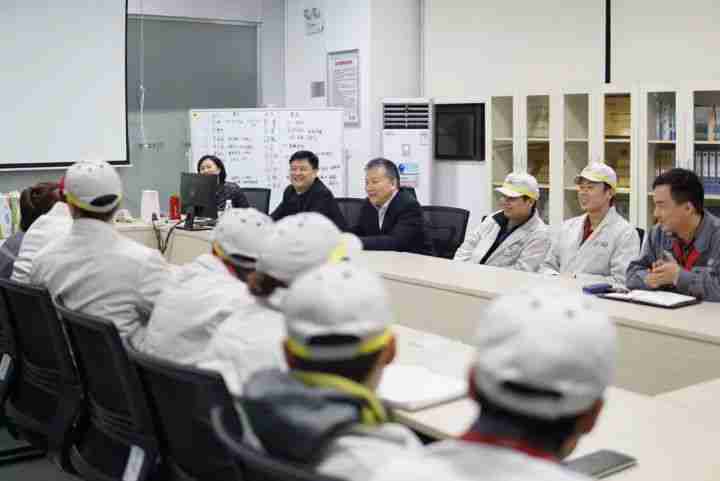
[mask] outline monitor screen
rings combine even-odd
[[[206,175],[191,173],[181,173],[181,201],[183,211],[187,213],[189,208],[194,208],[194,214],[198,216],[212,218],[217,218],[217,204],[216,198],[218,187],[218,176],[214,175]]]

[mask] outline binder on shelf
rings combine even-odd
[[[694,114],[695,124],[695,141],[708,141],[708,129],[709,119],[712,111],[711,107],[706,106],[696,105]]]

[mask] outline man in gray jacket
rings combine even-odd
[[[655,208],[654,213],[659,222],[648,235],[640,258],[630,263],[627,273],[627,287],[633,289],[665,289],[700,298],[706,301],[720,302],[720,220],[704,209],[704,190],[701,182],[695,173],[686,169],[674,168],[656,178],[653,184]]]

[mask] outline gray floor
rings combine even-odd
[[[0,480],[6,481],[78,481],[79,478],[64,473],[51,462],[44,458],[28,461],[8,465],[0,466]],[[0,450],[9,449],[20,445],[12,439],[5,429],[0,428]]]

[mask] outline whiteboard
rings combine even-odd
[[[189,169],[195,173],[198,160],[205,154],[217,155],[224,163],[227,171],[227,180],[238,184],[242,187],[259,187],[271,189],[270,211],[280,203],[284,189],[289,185],[289,157],[298,150],[310,150],[318,156],[320,171],[319,177],[337,197],[347,196],[347,172],[343,138],[343,110],[338,108],[326,109],[193,109],[189,111],[191,150],[192,154]]]

